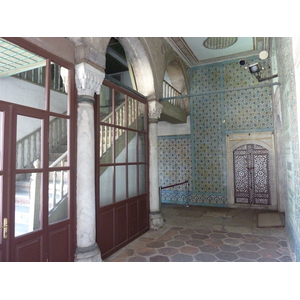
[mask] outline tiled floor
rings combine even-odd
[[[220,208],[202,207],[196,206],[187,207],[180,205],[176,205],[162,204],[162,213],[165,223],[163,227],[157,231],[151,230],[123,248],[113,255],[105,260],[107,262],[290,262],[294,260],[290,250],[285,233],[284,227],[257,228],[257,210],[247,209]]]

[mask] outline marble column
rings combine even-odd
[[[150,229],[156,230],[162,227],[163,223],[163,219],[161,213],[160,201],[159,194],[158,167],[157,139],[158,131],[158,119],[162,111],[163,106],[156,100],[151,100],[148,102],[149,122],[149,175],[150,209]]]
[[[78,109],[77,132],[77,247],[75,257],[75,262],[93,262],[102,261],[100,250],[96,242],[96,221],[95,198],[95,168],[94,113],[94,93],[100,94],[100,90],[105,74],[87,63],[81,63],[75,67],[75,77],[78,94]]]

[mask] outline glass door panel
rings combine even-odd
[[[146,193],[146,165],[141,164],[140,166],[139,164],[139,194],[143,194]]]
[[[144,103],[140,102],[138,102],[138,116],[137,129],[141,131],[146,131],[145,114],[146,105]]]
[[[99,152],[100,162],[103,163],[109,163],[113,162],[113,151],[114,131],[114,127],[110,126],[100,125],[100,134],[99,132],[100,138]]]
[[[68,114],[69,109],[68,106],[68,96],[65,90],[65,88],[61,73],[64,75],[66,81],[68,81],[68,70],[54,63],[51,63],[51,81],[50,86],[51,84],[50,95],[50,111],[53,112],[61,114]],[[69,82],[65,82],[67,88]]]
[[[102,86],[100,96],[100,111],[99,113],[100,117],[100,121],[103,122],[111,124],[113,124],[113,116],[112,111],[113,113],[113,107],[112,90],[111,88],[106,86]]]
[[[118,163],[122,163],[126,162],[126,155],[127,157],[126,148],[126,130],[118,128],[116,128],[115,131],[115,150],[114,148],[115,154],[115,162]]]
[[[41,160],[41,136],[42,120],[40,119],[19,115],[17,117],[17,126],[16,149],[16,169],[30,169],[35,167],[33,162],[39,163]]]
[[[69,165],[68,160],[68,120],[66,119],[55,117],[50,117],[49,130],[49,167],[60,167]]]
[[[125,101],[126,97],[123,93],[117,92],[115,92],[115,108],[116,106],[115,113],[115,125],[119,126],[126,127],[127,122],[126,119],[126,108]]]
[[[146,162],[146,134],[140,133],[138,133],[138,150],[139,162]]]
[[[41,203],[42,187],[41,183],[42,177],[41,173],[37,172],[35,173],[24,173],[16,175],[15,186],[16,186],[15,191],[15,236],[19,236],[36,230],[41,229]]]
[[[102,207],[113,203],[113,179],[114,169],[113,165],[108,167],[100,167],[100,207]]]
[[[128,168],[128,197],[133,197],[138,195],[137,186],[137,166],[135,165],[129,165]]]
[[[48,210],[49,224],[51,224],[63,220],[67,219],[69,216],[69,199],[68,195],[69,181],[69,171],[62,170],[55,171],[49,172],[48,200]]]
[[[116,202],[118,202],[126,199],[127,194],[126,189],[127,185],[126,174],[126,167],[125,165],[123,166],[117,166],[115,167],[116,171],[115,182],[115,194]]]
[[[130,98],[128,98],[128,127],[131,128],[136,129],[137,127],[137,119],[136,115],[137,109],[137,100]]]
[[[130,131],[128,131],[128,162],[137,162],[137,140],[136,136],[137,136],[136,132]]]

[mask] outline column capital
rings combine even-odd
[[[85,62],[76,65],[75,68],[75,80],[79,98],[82,95],[94,97],[94,93],[99,94],[100,94],[100,89],[103,81],[105,77],[105,73],[97,69],[91,65]]]
[[[163,107],[164,106],[155,99],[148,101],[148,114],[150,119],[158,119],[160,117]]]

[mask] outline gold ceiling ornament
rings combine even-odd
[[[208,37],[203,43],[204,47],[208,48],[209,49],[215,50],[227,48],[231,46],[237,42],[238,38],[236,37]]]

